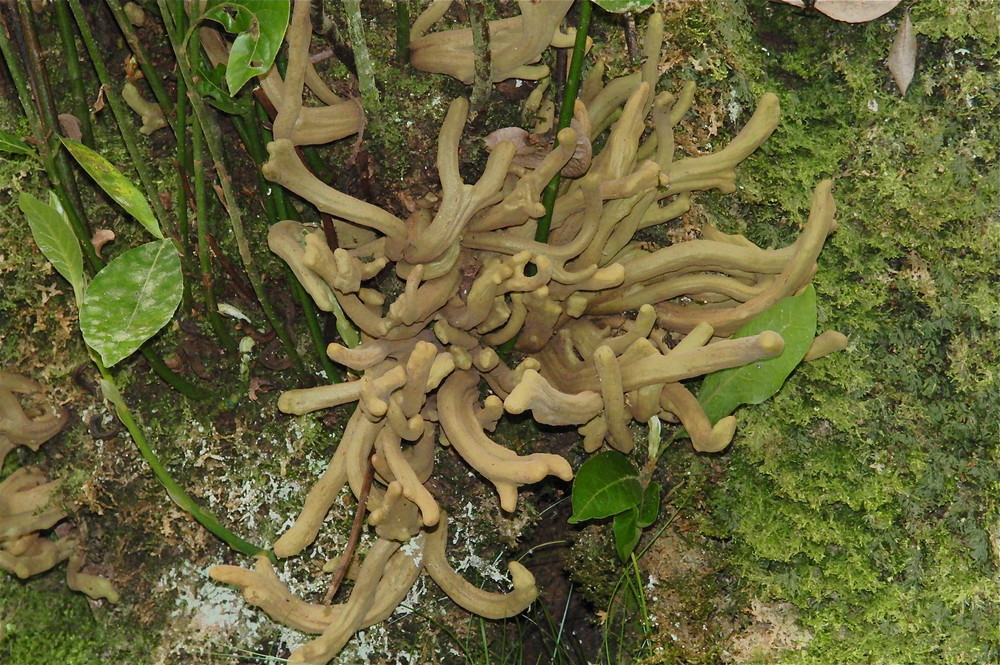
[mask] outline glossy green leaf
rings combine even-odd
[[[197,77],[194,86],[196,91],[213,106],[226,113],[241,116],[249,113],[252,107],[251,100],[242,96],[238,98],[230,96],[225,87],[226,68],[221,63],[212,70],[200,63],[196,68]]]
[[[0,129],[0,151],[18,154],[30,155],[34,154],[32,148],[18,137]]]
[[[649,8],[654,4],[654,0],[593,0],[594,3],[606,11],[614,13],[641,12]]]
[[[290,10],[290,0],[210,0],[202,17],[220,23],[226,31],[237,36],[231,47],[226,73],[226,80],[231,96],[236,94],[248,80],[254,76],[266,73],[271,66],[280,48],[288,25]]]
[[[640,528],[646,528],[654,523],[658,514],[662,492],[662,486],[659,482],[653,481],[647,485],[644,491],[641,502],[638,508],[637,523]]]
[[[179,255],[169,239],[151,242],[124,253],[111,262],[95,276],[87,291],[80,314],[80,324],[85,342],[100,355],[105,365],[109,367],[130,355],[171,320],[182,296],[183,282]]]
[[[19,198],[18,204],[27,219],[33,238],[44,256],[49,260],[60,275],[67,280],[76,292],[78,297],[82,297],[85,287],[82,251],[69,221],[66,217],[54,193],[50,192],[50,203],[46,203],[23,191]]]
[[[626,455],[616,451],[606,451],[590,458],[581,467],[574,480],[572,494],[573,514],[569,519],[569,523],[578,523],[586,520],[606,517],[637,507],[641,501],[643,491],[639,477],[639,472]]]
[[[641,536],[641,529],[638,524],[638,509],[634,507],[614,516],[613,527],[616,549],[621,560],[626,562],[638,543]]]
[[[801,361],[815,337],[816,325],[816,299],[814,287],[810,284],[800,295],[787,298],[776,304],[747,323],[734,334],[734,338],[750,336],[769,330],[779,333],[784,340],[784,348],[781,354],[770,359],[711,373],[706,377],[698,394],[698,399],[710,421],[714,424],[729,414],[740,404],[758,404],[772,396],[779,390],[788,376]]]
[[[61,136],[61,141],[77,161],[102,189],[128,213],[143,225],[155,238],[160,239],[164,237],[157,220],[143,194],[113,165],[99,154],[83,144]]]

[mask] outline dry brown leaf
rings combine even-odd
[[[108,229],[99,229],[92,236],[91,242],[98,256],[101,257],[101,250],[105,244],[114,240],[116,236],[114,232]]]
[[[67,113],[60,113],[57,117],[60,127],[64,136],[76,141],[82,141],[81,121],[74,115]]]
[[[917,44],[913,26],[908,12],[897,32],[887,59],[887,66],[902,94],[904,95],[914,76],[917,50]]]

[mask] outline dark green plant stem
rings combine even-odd
[[[572,59],[570,65],[565,89],[561,105],[557,133],[563,129],[569,127],[573,117],[574,108],[579,89],[591,14],[591,1],[579,2],[579,17]],[[541,243],[547,243],[551,224],[553,211],[561,179],[558,172],[548,184],[543,195],[543,203],[545,207],[545,215],[539,220],[534,239]]]
[[[153,66],[132,25],[125,13],[120,0],[106,0],[107,5],[112,13],[136,61],[139,65],[147,83],[169,124],[176,134],[177,130],[172,119],[173,111],[172,101],[164,86],[159,73]]]
[[[203,134],[198,120],[194,117],[192,128],[192,170],[196,215],[197,240],[201,290],[209,323],[223,349],[229,354],[236,354],[237,344],[221,319],[214,293],[211,266],[211,255],[207,240],[208,228],[208,208],[205,184]]]
[[[141,182],[146,196],[163,228],[172,228],[167,223],[167,215],[148,167],[148,159],[139,151],[137,135],[130,109],[125,104],[121,96],[120,87],[110,77],[100,50],[93,37],[86,15],[81,7],[80,0],[66,0],[70,6],[76,21],[78,29],[101,84],[104,88],[106,98],[115,118],[121,136]]]
[[[408,59],[408,54],[410,35],[409,4],[410,0],[396,0],[395,5],[396,29],[396,57],[398,64],[405,64]]]
[[[27,84],[25,72],[20,68],[21,57],[15,54],[9,37],[12,33],[13,24],[9,26],[4,13],[0,10],[0,46],[0,50],[11,77],[17,90],[18,101],[26,117],[33,128],[37,125],[37,114],[34,108],[30,103],[32,97]]]
[[[203,526],[235,550],[249,556],[267,555],[272,561],[277,562],[273,552],[252,544],[241,538],[221,524],[217,518],[194,501],[181,485],[177,483],[153,451],[142,429],[136,421],[121,396],[110,372],[94,354],[93,358],[102,376],[105,396],[114,404],[117,415],[130,434],[143,458],[175,504],[193,517]]]
[[[83,76],[80,66],[75,33],[72,17],[68,7],[64,2],[56,2],[54,6],[59,34],[71,93],[74,115],[80,123],[82,142],[89,147],[95,148],[93,130]]]
[[[188,174],[192,173],[192,161],[191,150],[187,137],[187,101],[186,88],[182,81],[178,81],[176,86],[177,96],[175,107],[176,113],[175,133],[176,143],[175,159],[177,168],[177,176],[172,197],[173,212],[177,222],[177,236],[182,248],[181,257],[187,274],[192,274],[192,253],[190,249],[190,231],[188,199]],[[185,281],[183,302],[184,311],[190,311],[193,305],[188,281]]]
[[[173,126],[176,144],[176,178],[172,200],[173,211],[177,221],[177,235],[182,247],[182,260],[186,274],[196,274],[195,259],[196,252],[192,249],[191,239],[189,198],[194,199],[189,177],[193,171],[191,145],[188,139],[188,107],[186,86],[183,79],[176,79],[174,107],[176,116]],[[175,3],[172,9],[174,21],[183,32],[187,26],[187,17],[183,3]],[[194,306],[190,283],[187,279],[184,284],[183,306],[185,311],[192,311]],[[218,333],[217,326],[210,322],[211,327]],[[220,338],[224,348],[229,348]]]
[[[202,400],[212,397],[213,393],[198,387],[182,376],[172,371],[165,363],[158,353],[153,350],[148,344],[140,348],[140,352],[153,370],[162,380],[183,395],[191,399]]]
[[[484,2],[469,2],[467,8],[471,27],[474,61],[474,79],[470,102],[469,118],[472,122],[486,106],[492,91],[492,71],[489,32]]]
[[[90,241],[91,233],[73,173],[69,157],[58,143],[59,126],[51,89],[40,59],[41,51],[31,17],[31,9],[26,0],[22,0],[15,8],[17,24],[21,31],[25,48],[23,54],[16,54],[7,38],[7,30],[0,30],[0,47],[20,95],[25,114],[29,119],[42,162],[48,176],[61,201],[83,251],[86,265],[93,275],[103,265]],[[27,66],[27,76],[19,65],[22,61]],[[33,94],[28,91],[29,80]],[[9,29],[16,26],[3,26]]]
[[[556,133],[569,126],[572,120],[575,103],[579,90],[591,14],[592,2],[585,0],[579,4],[579,17],[572,58],[560,110],[559,121]],[[545,188],[542,199],[545,210],[543,217],[539,219],[534,238],[536,242],[547,243],[555,204],[558,195],[561,178],[560,173],[556,173]],[[519,339],[516,335],[499,347],[501,357],[507,358]],[[533,275],[537,269],[532,263],[526,266],[526,274]],[[558,138],[554,144],[558,145]]]
[[[179,75],[184,79],[194,118],[201,127],[221,187],[230,224],[245,271],[267,320],[276,332],[284,350],[300,374],[305,375],[303,362],[294,345],[289,332],[277,315],[266,293],[247,240],[239,207],[233,190],[231,177],[224,161],[224,151],[215,125],[201,96],[194,90],[191,64],[192,58],[188,51],[194,52],[198,45],[196,39],[186,43],[176,31],[166,0],[159,0],[159,7],[167,28],[167,32],[178,66]]]

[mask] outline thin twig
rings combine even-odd
[[[323,604],[330,604],[345,577],[359,541],[364,521],[364,517],[367,511],[367,502],[374,475],[374,469],[371,456],[369,456],[364,478],[358,499],[358,503],[348,542],[328,591],[324,598]]]

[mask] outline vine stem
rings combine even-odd
[[[120,420],[129,432],[141,455],[174,503],[233,549],[249,556],[267,555],[272,561],[277,562],[273,552],[252,544],[238,536],[222,524],[215,515],[201,507],[172,476],[153,451],[142,429],[125,403],[110,371],[93,352],[88,350],[102,377],[101,385],[104,397],[112,403]]]
[[[473,120],[485,109],[489,100],[493,85],[489,30],[485,7],[483,3],[474,2],[467,5],[473,44],[474,70],[474,79],[470,102],[469,118]]]
[[[178,130],[172,117],[173,108],[168,94],[159,74],[153,66],[122,6],[120,0],[106,0],[106,4],[112,13],[122,33],[142,71],[145,79],[172,129],[176,135]]]
[[[367,46],[360,6],[360,0],[343,0],[348,27],[348,33],[354,55],[363,107],[369,117],[378,117],[377,111],[380,104],[379,92],[375,84],[374,67]]]
[[[396,36],[396,57],[398,64],[403,64],[407,62],[410,38],[409,0],[395,0]]]

